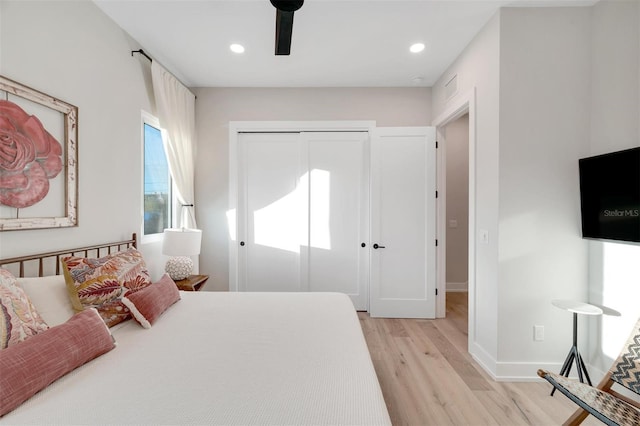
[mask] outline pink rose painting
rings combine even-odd
[[[49,191],[49,180],[55,178],[62,169],[62,146],[51,134],[47,132],[38,118],[25,112],[21,107],[10,101],[0,100],[0,204],[17,208],[25,208],[33,205],[45,198]]]

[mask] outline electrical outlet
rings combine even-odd
[[[544,339],[544,326],[540,325],[534,325],[534,340],[537,341],[543,341]]]

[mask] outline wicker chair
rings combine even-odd
[[[613,384],[616,383],[640,395],[640,319],[639,319],[619,356],[600,383],[594,387],[545,370],[538,370],[538,375],[551,383],[555,388],[581,407],[566,421],[563,425],[578,425],[590,414],[608,425],[640,425],[640,402],[620,394],[612,389]]]

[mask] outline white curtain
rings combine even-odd
[[[195,213],[195,208],[188,205],[194,204],[195,141],[195,95],[169,72],[156,61],[152,61],[152,80],[159,123],[163,130],[163,141],[171,175],[176,187],[178,201],[182,205],[178,227],[196,228]]]

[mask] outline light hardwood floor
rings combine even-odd
[[[551,388],[546,382],[494,382],[469,355],[467,349],[467,293],[447,293],[447,314],[445,319],[428,320],[371,318],[367,313],[359,313],[360,320],[393,425],[560,425],[577,407],[558,392],[553,398],[549,395]],[[588,425],[602,424],[590,416],[583,424]]]

